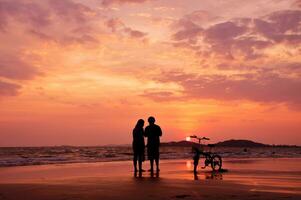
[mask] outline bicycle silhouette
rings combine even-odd
[[[197,139],[199,144],[198,146],[193,146],[194,156],[193,155],[194,165],[194,170],[195,174],[197,171],[197,167],[199,163],[200,157],[202,157],[202,155],[205,159],[204,162],[204,166],[201,168],[203,169],[210,165],[213,171],[217,171],[221,170],[222,166],[222,159],[220,155],[216,154],[211,152],[211,148],[215,146],[211,144],[206,145],[202,144],[202,141],[207,140],[207,141],[211,139],[204,137],[198,137],[195,135],[193,135],[189,137],[193,139]],[[204,147],[207,146],[209,147],[209,151],[204,151]]]

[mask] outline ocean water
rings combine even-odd
[[[131,146],[120,146],[86,147],[64,146],[57,146],[55,147],[4,147],[0,148],[0,167],[33,165],[52,164],[76,163],[91,162],[121,161],[132,159],[132,150]],[[301,158],[301,147],[275,147],[253,148],[241,148],[237,147],[233,148],[223,147],[216,147],[215,149],[211,149],[210,151],[218,154],[225,158],[267,158],[271,157],[276,158],[278,157],[283,158]],[[162,146],[160,149],[160,159],[183,159],[192,158],[192,147],[172,147]]]

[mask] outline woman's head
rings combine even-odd
[[[134,127],[139,128],[143,128],[144,124],[144,120],[143,119],[139,119],[137,122],[136,126]]]

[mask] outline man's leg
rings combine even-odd
[[[156,170],[159,171],[160,171],[159,166],[159,154],[160,156],[159,146],[156,150],[155,156]]]
[[[150,159],[150,171],[153,171],[153,167],[154,159]]]
[[[156,166],[156,170],[159,171],[160,171],[159,166],[159,158],[158,156],[155,160]]]

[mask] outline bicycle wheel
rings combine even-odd
[[[221,156],[217,155],[214,155],[212,158],[211,162],[211,166],[214,171],[217,171],[221,169],[222,165],[222,160]]]

